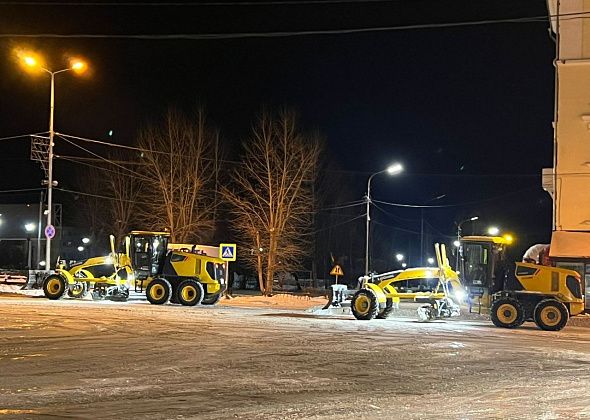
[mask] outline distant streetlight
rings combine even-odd
[[[495,236],[499,234],[500,230],[499,228],[495,226],[492,226],[488,228],[488,234],[492,236]]]
[[[434,258],[430,257],[427,260],[427,261],[429,265],[433,265],[434,263]]]
[[[365,259],[365,276],[368,276],[369,270],[369,252],[370,218],[370,207],[371,201],[370,194],[371,182],[374,176],[387,172],[390,175],[397,175],[403,171],[403,166],[398,163],[394,163],[384,170],[374,173],[368,178],[366,198],[366,236]]]
[[[478,216],[474,216],[472,217],[464,220],[458,223],[457,224],[457,239],[454,243],[454,245],[458,243],[457,248],[456,261],[456,265],[455,269],[458,270],[459,268],[459,259],[460,249],[459,249],[462,230],[462,225],[465,223],[478,220],[479,218]]]
[[[86,237],[82,238],[82,243],[84,244],[88,244],[90,241],[90,239]]]
[[[407,266],[407,262],[406,264],[405,262],[401,264],[402,268],[406,268]]]
[[[46,68],[41,58],[34,53],[17,50],[16,53],[24,66],[31,70],[40,70],[50,75],[51,80],[50,87],[50,106],[49,129],[48,166],[47,195],[47,204],[48,208],[47,217],[47,226],[52,225],[52,189],[54,185],[53,174],[53,159],[54,155],[53,151],[54,143],[54,109],[55,75],[61,73],[71,71],[80,74],[87,70],[87,64],[83,60],[75,58],[71,59],[69,67],[61,69],[56,71],[52,71]],[[46,242],[46,256],[45,261],[51,261],[51,238],[47,237]]]
[[[395,256],[396,260],[399,262],[403,261],[404,259],[404,255],[400,253],[397,253]]]
[[[24,225],[24,227],[27,232],[31,232],[35,230],[36,226],[34,223],[28,223]]]
[[[82,246],[78,246],[77,249],[79,252],[83,252],[85,248]]]
[[[453,243],[454,246],[458,248],[460,245],[460,240],[455,240]]]

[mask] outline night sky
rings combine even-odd
[[[143,39],[98,39],[0,38],[0,137],[48,130],[49,79],[42,75],[35,77],[21,71],[11,56],[15,46],[29,46],[44,54],[53,69],[67,66],[64,56],[75,53],[87,58],[93,71],[81,79],[69,73],[57,77],[55,131],[131,145],[140,126],[161,116],[170,105],[188,112],[199,104],[205,105],[212,122],[220,129],[228,159],[238,159],[240,142],[249,135],[250,128],[260,110],[289,106],[299,111],[304,127],[317,130],[325,137],[324,168],[327,187],[347,191],[346,201],[363,199],[367,176],[386,167],[391,161],[402,161],[407,171],[396,179],[381,175],[373,181],[373,198],[389,202],[422,204],[443,193],[447,196],[430,204],[472,204],[424,211],[431,237],[455,233],[454,222],[477,214],[482,222],[465,226],[465,233],[480,232],[493,223],[515,234],[521,247],[549,239],[551,228],[551,198],[540,188],[540,169],[552,165],[553,76],[554,43],[549,36],[547,21],[532,23],[506,23],[460,27],[347,34],[217,40]],[[0,31],[5,34],[188,34],[320,30],[457,22],[547,15],[545,0],[482,1],[405,0],[399,1],[256,5],[196,6],[135,6],[31,5],[0,1]],[[29,139],[0,141],[0,189],[38,187],[42,173],[29,159]],[[375,222],[411,231],[419,229],[420,210],[383,206],[390,214],[375,215]],[[58,178],[62,186],[74,187],[72,163],[57,161]],[[34,196],[1,194],[0,201],[34,200]],[[58,143],[56,153],[71,154],[75,151]],[[363,209],[351,209],[351,217]]]

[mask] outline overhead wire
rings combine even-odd
[[[264,1],[230,1],[208,2],[112,2],[50,2],[28,1],[17,2],[15,1],[8,1],[0,2],[0,6],[5,5],[40,6],[87,6],[91,7],[102,6],[141,7],[148,6],[155,7],[213,7],[224,6],[222,7],[233,6],[263,6],[286,5],[318,5],[325,4],[329,5],[334,4],[388,3],[396,0],[276,0]]]
[[[44,132],[36,133],[17,135],[4,137],[0,137],[0,141],[8,140],[26,137],[35,136],[39,136],[49,133],[46,131]]]
[[[55,187],[54,189],[64,192],[70,193],[72,194],[88,196],[98,198],[124,202],[136,204],[150,205],[154,203],[151,203],[133,200],[129,200],[115,197],[111,196],[107,196],[99,194],[90,193],[78,191],[60,187]]]
[[[341,29],[312,30],[259,32],[218,33],[200,34],[181,33],[171,34],[111,34],[99,33],[91,34],[87,33],[69,34],[43,33],[31,34],[4,33],[0,34],[0,38],[52,38],[125,39],[168,40],[184,39],[189,40],[217,40],[245,38],[269,38],[318,35],[332,35],[399,31],[425,29],[432,29],[451,28],[512,23],[532,23],[543,22],[558,17],[551,15],[525,17],[455,22],[421,24]],[[585,19],[590,12],[571,13],[569,18],[564,14],[559,16],[560,20],[566,20]]]

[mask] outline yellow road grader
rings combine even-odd
[[[61,260],[55,272],[44,279],[43,288],[46,297],[53,300],[59,299],[66,294],[75,298],[83,298],[90,292],[94,299],[127,300],[132,285],[137,292],[145,292],[147,300],[153,304],[177,303],[187,306],[193,306],[199,304],[212,305],[218,302],[226,286],[227,263],[219,258],[208,256],[198,249],[196,245],[181,245],[169,244],[169,233],[164,232],[133,231],[125,237],[122,252],[116,252],[113,238],[111,235],[111,254],[104,257],[96,257],[70,265]]]
[[[457,274],[451,269],[446,254],[446,250],[444,245],[435,244],[438,267],[418,267],[361,277],[361,284],[359,290],[348,290],[345,285],[333,285],[329,303],[323,308],[347,306],[349,298],[351,311],[355,318],[359,320],[383,319],[388,317],[401,301],[413,302],[423,304],[417,308],[419,320],[425,321],[460,315],[459,306],[465,295]]]

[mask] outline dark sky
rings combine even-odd
[[[350,34],[219,40],[173,40],[0,38],[0,137],[47,130],[49,81],[47,77],[34,77],[21,71],[10,56],[15,46],[30,46],[45,54],[52,69],[67,65],[63,56],[74,53],[88,58],[93,72],[82,79],[66,73],[57,80],[56,130],[70,134],[130,144],[140,126],[162,114],[170,105],[188,111],[199,103],[205,105],[214,124],[221,130],[228,156],[237,157],[240,140],[248,136],[252,122],[263,107],[291,106],[299,111],[305,128],[319,130],[326,139],[325,157],[329,167],[343,171],[330,173],[336,188],[350,187],[350,199],[362,199],[368,174],[382,169],[395,159],[401,161],[408,171],[397,179],[375,178],[374,197],[388,202],[423,203],[443,193],[447,195],[438,204],[476,203],[443,210],[426,210],[431,229],[447,234],[454,232],[454,222],[478,213],[482,220],[478,229],[495,223],[523,238],[523,243],[548,239],[551,227],[551,202],[540,186],[540,170],[552,163],[553,65],[554,45],[545,22],[517,23]],[[547,15],[545,0],[395,0],[376,2],[211,6],[135,6],[31,5],[0,3],[0,32],[7,34],[179,34],[259,32],[340,29],[500,19]],[[0,188],[38,187],[41,173],[28,159],[28,140],[0,141]],[[72,186],[71,163],[57,162],[61,185]],[[417,219],[419,210],[388,209],[399,216]],[[72,152],[58,143],[58,153]],[[415,231],[415,223],[402,227]]]

